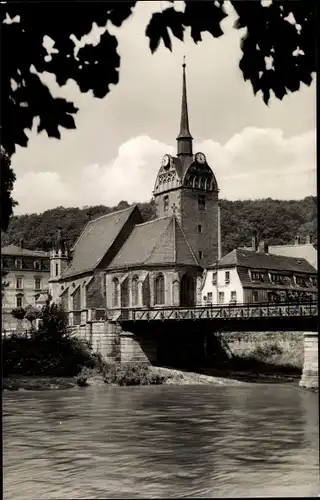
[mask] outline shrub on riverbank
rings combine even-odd
[[[12,375],[39,376],[54,376],[63,377],[74,376],[78,374],[83,366],[94,368],[96,365],[96,360],[88,346],[76,338],[71,336],[68,330],[67,316],[63,309],[60,305],[50,304],[48,299],[47,304],[42,308],[40,325],[38,331],[31,331],[29,335],[14,335],[4,338],[2,343],[3,355],[3,376],[8,377]]]
[[[109,363],[104,365],[103,374],[105,383],[110,384],[116,384],[120,386],[147,385],[163,384],[166,381],[167,377],[153,372],[146,363],[126,363],[122,364],[118,363]]]

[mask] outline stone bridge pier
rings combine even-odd
[[[304,363],[302,375],[299,385],[306,388],[317,388],[318,390],[319,385],[318,362],[318,332],[304,332]]]

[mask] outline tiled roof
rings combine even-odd
[[[63,277],[67,277],[87,271],[93,270],[101,261],[114,242],[123,227],[135,209],[139,208],[135,205],[125,209],[105,215],[89,222],[84,229],[74,246],[74,251],[71,264],[63,273]]]
[[[1,254],[3,255],[18,256],[24,257],[22,256],[39,257],[49,257],[49,256],[46,252],[42,251],[31,250],[17,246],[13,245],[9,245],[1,248]]]
[[[108,267],[108,269],[117,269],[140,266],[166,265],[173,265],[178,264],[183,265],[200,266],[192,252],[184,234],[175,216],[161,218],[145,223],[137,225],[121,249]]]
[[[269,253],[275,255],[279,255],[291,257],[302,258],[306,259],[309,263],[317,269],[317,258],[318,252],[314,245],[310,243],[311,244],[287,245],[273,245],[269,246]]]
[[[316,269],[304,258],[289,257],[263,253],[264,252],[256,252],[243,249],[235,249],[225,256],[219,261],[219,267],[231,267],[233,266],[244,267],[252,269],[264,269],[272,271],[272,270],[307,273],[316,273]],[[209,267],[215,267],[214,265]]]

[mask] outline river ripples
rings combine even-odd
[[[165,386],[122,388],[102,387],[56,391],[5,393],[3,397],[3,421],[4,499],[11,500],[22,498],[26,500],[75,499],[196,497],[317,496],[319,492],[319,449],[318,395],[292,386],[284,385],[248,385],[237,386]]]

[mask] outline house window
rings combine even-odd
[[[198,195],[198,206],[199,210],[205,210],[206,206],[206,200],[205,195]]]
[[[167,211],[169,207],[169,197],[170,196],[166,195],[164,197],[164,211]]]
[[[272,282],[277,283],[281,283],[282,281],[282,276],[278,274],[272,273],[271,273],[270,277]]]
[[[57,262],[55,265],[55,276],[58,276],[59,274],[59,266]]]
[[[202,259],[203,255],[203,253],[201,249],[198,253],[199,257],[199,259]]]
[[[164,276],[161,274],[157,276],[155,280],[155,304],[160,305],[165,303],[164,290]]]
[[[41,270],[41,262],[37,261],[35,261],[34,264],[34,269],[39,270]]]
[[[18,269],[22,269],[22,261],[19,259],[18,258],[15,262],[15,267]]]
[[[236,302],[237,300],[237,296],[236,291],[231,291],[231,302]]]
[[[258,302],[258,292],[257,290],[253,290],[252,293],[252,301],[255,302],[253,303]]]
[[[16,288],[19,289],[23,289],[22,278],[20,278],[20,277],[16,279]]]
[[[23,307],[23,295],[17,295],[16,300],[16,307],[18,308]]]
[[[212,292],[208,292],[207,295],[207,302],[212,303],[213,296]]]
[[[39,278],[35,278],[35,288],[36,290],[40,290],[41,288],[41,279]]]
[[[200,223],[198,226],[198,233],[202,233],[202,227]]]
[[[306,281],[304,277],[298,276],[296,276],[296,284],[299,286],[305,287],[306,285],[305,281]]]
[[[132,305],[134,306],[138,304],[138,276],[134,276],[132,279]]]
[[[215,285],[217,284],[217,272],[213,272],[212,275],[212,284]]]
[[[227,271],[225,273],[225,284],[229,284],[230,282],[230,273],[231,272]]]
[[[218,296],[219,304],[223,304],[224,302],[224,292],[219,292]]]
[[[263,281],[263,273],[254,271],[251,271],[251,280],[254,281]]]
[[[317,287],[317,277],[311,277],[310,279],[313,287]]]
[[[112,282],[112,306],[115,307],[119,307],[120,300],[120,287],[119,280],[116,278],[114,278]]]

